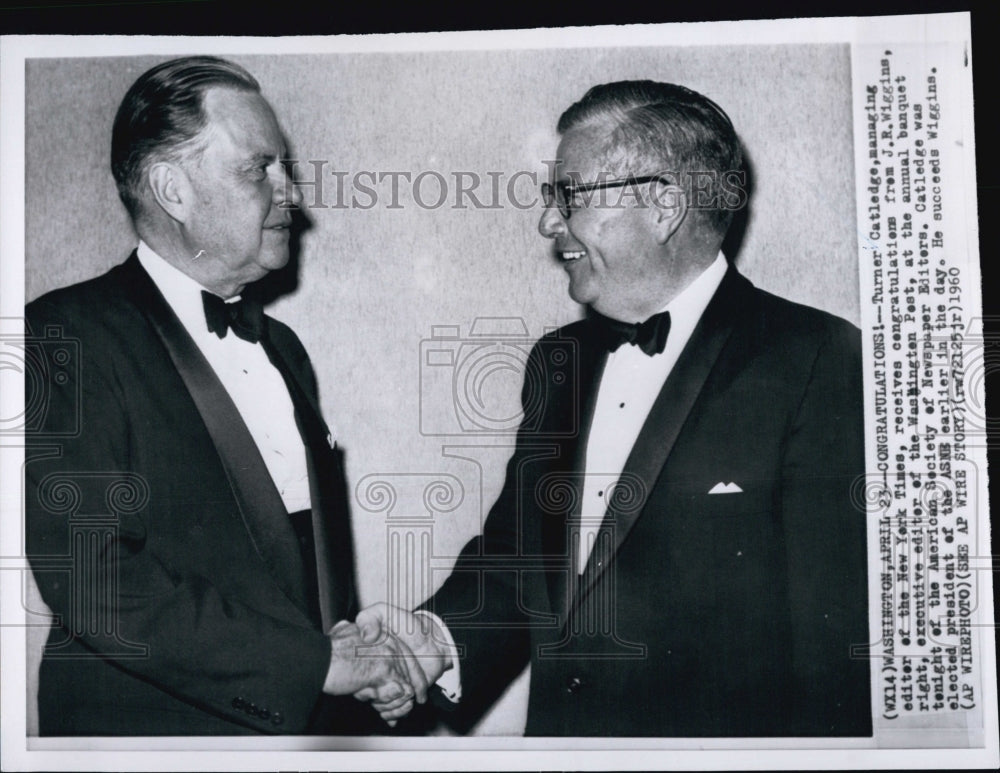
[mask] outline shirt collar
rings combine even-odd
[[[194,279],[162,258],[141,239],[137,249],[138,260],[189,333],[196,337],[207,334],[207,326],[201,294],[202,290],[210,292]],[[238,300],[238,296],[226,302]]]
[[[660,310],[670,312],[671,324],[671,337],[686,341],[690,336],[725,276],[728,266],[725,256],[720,251],[715,260],[693,281]]]
[[[726,272],[728,266],[724,254],[720,251],[714,261],[696,278],[660,310],[670,312],[672,316],[692,317],[697,320],[704,311],[720,284]]]
[[[685,347],[702,316],[721,283],[728,269],[728,264],[721,250],[713,262],[679,293],[660,309],[659,313],[670,312],[670,325],[665,350],[654,357],[639,356],[637,362],[648,363],[660,360],[664,357],[673,361]],[[642,350],[634,347],[620,347],[611,353],[609,362],[620,356],[628,357],[630,353]]]

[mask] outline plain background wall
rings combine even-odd
[[[346,451],[350,484],[357,491],[353,509],[361,602],[417,603],[442,581],[459,549],[477,531],[500,487],[512,437],[464,430],[455,413],[483,399],[482,414],[498,421],[516,416],[521,378],[518,364],[532,338],[583,313],[567,296],[565,275],[536,229],[541,205],[520,210],[502,197],[500,209],[455,209],[454,172],[495,173],[503,193],[516,172],[533,172],[543,181],[558,140],[553,129],[560,113],[595,83],[643,77],[680,83],[707,94],[729,113],[753,163],[754,193],[737,266],[761,288],[859,321],[849,50],[846,45],[750,46],[703,48],[637,48],[230,57],[255,74],[288,136],[292,158],[325,162],[322,194],[304,188],[305,203],[336,204],[338,170],[349,183],[357,172],[438,172],[449,182],[449,201],[435,209],[417,206],[406,181],[401,181],[397,208],[389,207],[390,181],[375,185],[380,199],[371,209],[307,208],[312,227],[301,238],[297,286],[268,309],[296,330],[313,358],[327,418]],[[125,258],[136,242],[108,169],[111,123],[121,97],[137,76],[166,57],[29,60],[26,77],[26,299],[103,272]],[[523,728],[528,679],[525,673],[477,728],[482,734],[519,733]],[[508,348],[468,344],[471,323],[479,318],[519,317],[527,330]],[[453,351],[455,367],[430,366],[423,348],[434,326],[457,326],[459,338],[431,348]],[[433,547],[412,565],[402,562],[396,535],[428,533]],[[538,186],[521,175],[514,190],[519,202],[532,202]],[[424,203],[436,201],[439,186],[428,177],[420,189]],[[45,631],[32,629],[31,647],[39,648]],[[475,192],[484,203],[491,197],[488,181]]]

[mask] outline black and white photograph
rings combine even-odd
[[[0,191],[0,297],[4,769],[305,769],[504,768],[990,767],[1000,765],[987,470],[986,353],[978,236],[969,14],[326,37],[19,36],[0,40],[2,184]]]

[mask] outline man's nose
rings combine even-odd
[[[549,238],[553,238],[566,232],[567,228],[565,221],[555,206],[549,206],[544,209],[540,218],[538,225],[538,230],[543,237]]]

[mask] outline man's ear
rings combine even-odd
[[[188,219],[195,200],[194,192],[187,174],[178,164],[165,161],[160,161],[151,165],[147,172],[147,183],[155,201],[168,215],[179,222],[184,223]]]
[[[659,244],[665,244],[673,235],[684,221],[688,211],[687,195],[682,187],[664,180],[653,183],[650,190],[651,196],[650,216],[654,233]]]

